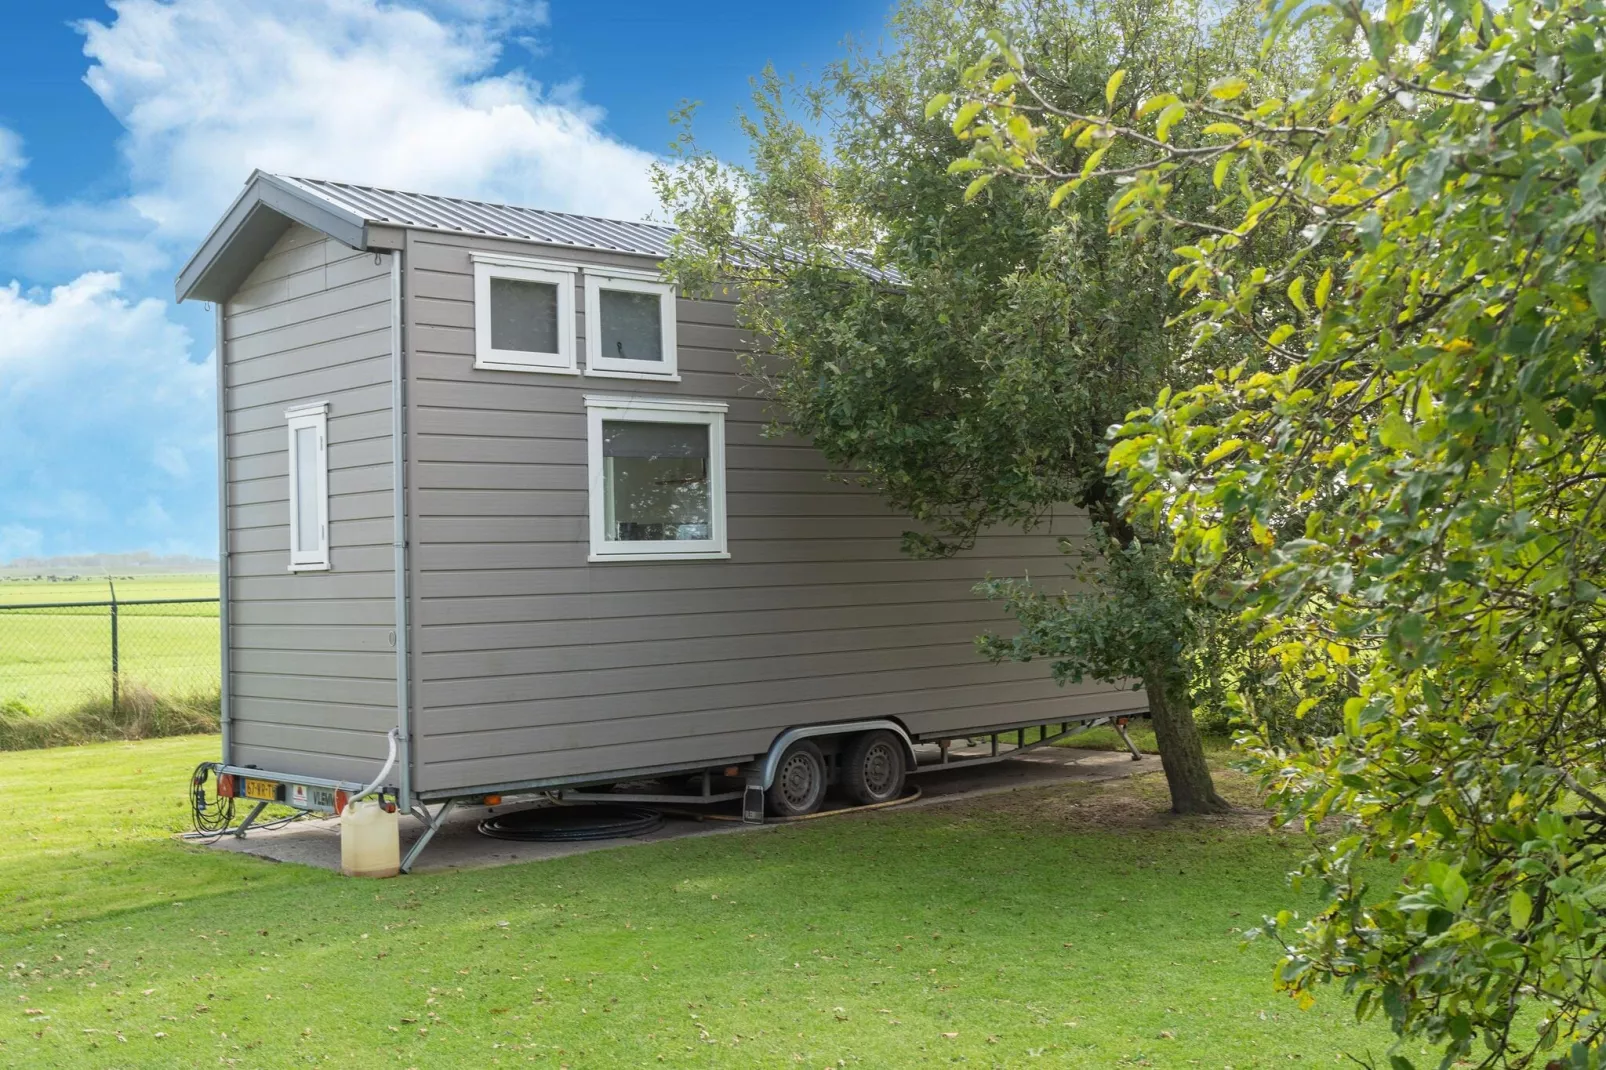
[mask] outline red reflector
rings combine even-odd
[[[217,781],[217,797],[222,798],[235,798],[235,782],[233,774],[218,774]]]
[[[340,815],[343,811],[347,804],[349,797],[346,791],[337,789],[334,796],[334,811],[336,815]]]

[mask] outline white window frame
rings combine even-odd
[[[288,439],[288,470],[287,487],[289,503],[289,572],[328,570],[330,565],[327,423],[328,402],[317,402],[289,407],[285,411]],[[297,439],[297,431],[313,428],[317,434],[314,499],[318,509],[318,545],[311,548],[299,547],[297,542],[300,525],[297,479],[300,472]]]
[[[475,368],[575,375],[579,374],[575,333],[575,283],[579,267],[557,262],[526,258],[472,254],[474,275]],[[500,278],[556,285],[558,352],[552,354],[492,348],[491,281]]]
[[[618,269],[587,269],[584,274],[586,331],[586,372],[587,376],[672,381],[679,381],[677,362],[676,288],[656,273]],[[657,295],[660,300],[660,313],[662,361],[627,360],[602,353],[600,294],[603,289]]]
[[[676,398],[651,398],[586,395],[588,439],[588,495],[591,562],[638,561],[711,560],[728,558],[724,421],[727,403]],[[710,538],[705,540],[623,541],[606,539],[604,495],[603,421],[661,422],[707,426],[709,441]]]

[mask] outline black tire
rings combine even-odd
[[[824,799],[827,787],[827,771],[823,755],[818,746],[808,739],[794,741],[786,750],[777,764],[774,782],[766,791],[766,807],[769,814],[778,817],[798,817],[817,811]]]
[[[857,802],[867,805],[891,801],[903,795],[907,774],[907,757],[903,743],[894,733],[886,730],[876,730],[853,737],[841,758],[841,782],[847,794]]]

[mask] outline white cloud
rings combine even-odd
[[[583,104],[572,86],[549,90],[523,72],[494,74],[499,40],[544,19],[544,6],[460,0],[435,7],[478,17],[468,24],[370,0],[284,0],[270,5],[214,0],[113,0],[114,22],[83,21],[86,54],[95,61],[85,80],[129,131],[122,147],[132,179],[132,203],[166,242],[190,243],[213,223],[254,166],[265,170],[637,219],[656,206],[645,172],[653,157],[600,131],[601,114]]]
[[[0,127],[0,233],[31,224],[37,211],[37,206],[34,196],[23,180],[23,172],[28,162],[24,154],[22,138],[8,128]]]
[[[190,334],[168,319],[166,306],[159,299],[131,300],[121,294],[118,275],[91,272],[47,292],[24,292],[16,282],[0,289],[0,458],[0,518],[7,545],[38,548],[28,532],[48,531],[46,552],[111,551],[178,542],[205,553],[212,529],[214,422],[213,366],[190,361]]]
[[[126,130],[120,144],[126,193],[106,200],[66,202],[42,197],[26,183],[24,145],[11,131],[0,128],[0,403],[0,544],[9,554],[105,552],[142,548],[207,554],[214,540],[213,371],[191,360],[192,339],[181,323],[201,318],[168,302],[172,275],[237,194],[252,168],[626,218],[641,218],[656,206],[646,175],[653,156],[606,135],[601,113],[583,102],[578,85],[544,86],[522,70],[498,72],[500,41],[515,42],[536,58],[547,9],[542,0],[415,0],[411,7],[383,0],[111,0],[112,19],[78,23],[91,65],[84,79]],[[18,277],[72,281],[45,292],[3,282]]]

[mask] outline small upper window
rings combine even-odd
[[[676,356],[675,287],[650,274],[620,271],[596,272],[587,269],[585,284],[587,374],[606,376],[678,380]]]
[[[493,257],[475,256],[475,366],[479,368],[540,371],[575,374],[577,370],[574,324],[575,268],[560,264]]]
[[[656,560],[726,558],[723,403],[666,398],[615,398],[587,396],[591,560]]]
[[[317,570],[330,568],[328,525],[328,497],[326,424],[327,402],[292,407],[286,410],[288,429],[288,485],[291,571]]]

